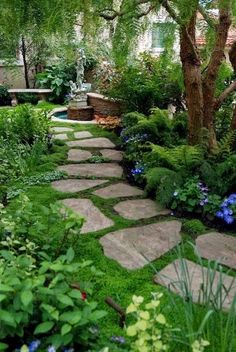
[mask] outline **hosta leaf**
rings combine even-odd
[[[75,253],[72,247],[71,247],[67,250],[66,257],[66,258],[69,263],[73,261],[75,254]]]
[[[47,332],[51,330],[54,325],[54,322],[46,322],[39,324],[36,328],[34,332],[36,334],[46,333]]]
[[[164,325],[166,324],[166,320],[163,314],[160,314],[156,317],[156,321],[161,324]]]

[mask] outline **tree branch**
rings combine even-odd
[[[236,90],[236,81],[233,81],[222,93],[215,101],[214,106],[214,110],[217,111],[220,107],[221,105],[224,101],[230,94]]]
[[[207,23],[212,29],[217,30],[217,25],[215,21],[213,20],[211,16],[209,16],[209,15],[201,5],[199,3],[198,8],[198,10],[201,15],[202,15],[204,19]]]

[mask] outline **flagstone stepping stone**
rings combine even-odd
[[[231,268],[236,269],[236,237],[215,232],[211,233],[199,236],[196,241],[196,245],[200,255],[205,258],[210,260],[214,260]]]
[[[79,146],[80,147],[99,148],[115,148],[115,146],[110,140],[106,138],[101,137],[99,138],[93,138],[81,140],[73,141],[66,142],[69,147],[75,147]]]
[[[113,161],[122,161],[123,157],[123,153],[121,151],[109,149],[104,149],[99,152],[101,153],[103,157],[107,158]]]
[[[67,134],[55,134],[54,136],[53,134],[53,139],[62,140],[68,140],[68,138]]]
[[[113,184],[104,188],[98,190],[92,193],[95,194],[95,195],[105,199],[121,197],[126,197],[143,195],[144,193],[142,190],[136,187],[133,187],[127,184],[123,183],[116,183],[118,184]]]
[[[114,177],[121,178],[123,173],[123,168],[118,165],[114,163],[101,163],[97,164],[77,164],[79,165],[73,164],[63,165],[58,167],[58,170],[66,172],[68,175],[73,176],[79,176],[88,177],[92,176],[99,177]]]
[[[74,134],[75,138],[80,139],[86,138],[93,137],[91,133],[87,131],[82,131],[80,132],[75,132]]]
[[[61,180],[52,182],[51,184],[53,188],[61,192],[79,192],[88,189],[92,188],[105,183],[109,181],[107,180],[97,180],[79,179],[69,179],[65,180]]]
[[[215,301],[216,293],[219,289],[220,282],[223,282],[222,289],[222,300],[224,309],[229,309],[232,302],[236,294],[236,279],[223,273],[217,272],[212,273],[213,280],[212,285],[209,285],[209,279],[210,271],[206,268],[200,265],[185,259],[182,260],[178,259],[168,265],[154,277],[154,282],[164,286],[183,297],[188,299],[188,294],[186,291],[186,284],[187,286],[187,290],[192,293],[193,301],[196,303],[200,303],[204,304],[203,291],[207,292],[207,296],[211,296],[213,301]],[[218,297],[221,295],[218,291]]]
[[[103,214],[89,199],[76,199],[70,198],[72,199],[66,199],[62,201],[63,204],[71,209],[76,213],[77,213],[82,216],[85,217],[85,221],[82,227],[81,232],[83,234],[91,232],[95,232],[112,226],[114,225],[114,222]]]
[[[115,260],[123,267],[131,270],[141,268],[150,262],[158,258],[176,246],[181,240],[180,234],[181,224],[179,221],[172,220],[174,221],[166,221],[139,227],[123,229],[107,234],[100,239],[100,242],[103,247],[106,256]]]
[[[92,157],[92,153],[88,151],[84,150],[74,149],[70,149],[68,153],[68,159],[69,161],[73,161],[78,162],[87,160]]]
[[[124,218],[132,220],[137,220],[142,219],[149,218],[160,215],[167,215],[171,212],[169,210],[161,208],[157,203],[149,199],[139,199],[135,200],[129,200],[123,201],[114,206],[115,211],[121,216]]]
[[[73,129],[72,128],[64,127],[53,127],[51,128],[52,132],[56,133],[67,132],[73,132]]]

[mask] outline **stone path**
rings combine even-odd
[[[122,160],[122,152],[114,149],[115,145],[107,138],[94,138],[89,131],[74,132],[74,140],[65,142],[69,147],[78,149],[68,149],[68,161],[74,163],[59,166],[58,170],[64,171],[73,178],[52,182],[52,186],[55,190],[66,193],[76,193],[87,190],[104,201],[112,199],[113,202],[117,202],[114,206],[110,206],[110,212],[127,220],[140,221],[135,227],[130,227],[108,233],[99,239],[104,255],[116,261],[123,267],[129,270],[139,269],[159,258],[173,249],[181,242],[181,222],[168,219],[160,222],[154,217],[169,215],[170,211],[161,207],[153,200],[141,198],[145,195],[143,191],[124,182],[119,182],[113,178],[121,179],[123,175],[123,169],[119,164]],[[154,283],[162,285],[184,297],[183,282],[187,283],[192,291],[194,301],[204,303],[201,289],[208,284],[204,281],[208,276],[208,269],[185,259],[174,261],[161,270],[154,278]],[[218,233],[210,233],[199,236],[196,241],[196,247],[203,258],[214,260],[233,269],[236,269],[236,237]],[[68,207],[86,219],[81,231],[82,234],[94,232],[105,229],[109,232],[109,228],[115,225],[113,220],[109,218],[95,206],[90,199],[68,198],[61,201]],[[216,272],[211,293],[213,297],[220,279],[222,278],[225,285],[222,289],[222,297],[226,296],[222,307],[227,310],[236,293],[236,284],[232,276]],[[92,157],[91,148],[96,148],[103,157],[107,158],[111,162],[93,164],[86,161]],[[59,134],[53,135],[55,139],[68,140],[67,132],[73,132],[73,128],[56,127],[51,130]],[[153,223],[146,225],[141,224],[146,219]],[[126,197],[132,199],[120,201],[116,199]],[[185,276],[182,264],[184,262]],[[228,296],[226,290],[229,290]]]
[[[74,176],[93,177],[112,177],[121,178],[123,173],[123,171],[122,167],[114,163],[100,163],[98,164],[73,164],[63,165],[58,167],[58,170],[66,172],[69,176]]]
[[[109,139],[105,138],[92,138],[88,139],[75,141],[66,142],[69,147],[75,147],[100,148],[115,148],[115,146]]]
[[[180,243],[181,239],[180,235],[181,223],[177,221],[169,221],[144,226],[125,229],[113,232],[103,236],[100,240],[104,250],[104,254],[110,258],[114,259],[120,263],[124,267],[128,269],[136,269],[140,268],[164,254]]]
[[[122,161],[123,156],[122,152],[118,151],[119,150],[108,149],[104,149],[99,152],[103,155],[102,156],[112,161]]]
[[[106,187],[93,192],[93,194],[100,197],[104,199],[114,198],[125,197],[139,196],[144,194],[144,192],[140,189],[129,185],[124,183],[117,183]]]
[[[81,230],[82,235],[83,234],[97,231],[110,227],[114,225],[114,222],[103,214],[98,208],[94,206],[92,202],[88,199],[76,199],[70,198],[72,199],[67,199],[63,200],[63,204],[70,208],[76,213],[77,213],[85,218],[85,222]]]
[[[76,149],[70,149],[68,153],[68,161],[73,161],[78,162],[85,161],[92,157],[92,153],[88,151],[84,150]]]
[[[66,180],[61,180],[52,182],[52,187],[57,190],[61,192],[63,192],[70,193],[68,192],[74,193],[89,189],[108,182],[108,180],[98,180],[78,179],[68,179]]]
[[[135,200],[131,200],[123,201],[114,206],[115,211],[121,216],[127,219],[134,220],[149,218],[160,215],[167,215],[171,212],[170,211],[157,206],[156,202],[153,201],[149,199],[139,199]]]
[[[185,259],[181,260],[177,259],[162,270],[153,278],[155,283],[163,285],[173,292],[174,292],[185,298],[188,298],[188,292],[191,292],[192,298],[195,303],[200,303],[204,304],[205,298],[204,297],[208,296],[208,301],[210,297],[212,302],[217,301],[216,298],[218,295],[218,307],[220,307],[220,299],[222,299],[224,309],[229,309],[236,294],[236,279],[231,276],[218,272],[214,273],[206,268]],[[220,282],[223,282],[221,292],[219,292],[219,286]],[[212,278],[212,285],[209,284],[209,278],[210,274]]]
[[[215,232],[199,236],[196,241],[196,245],[200,255],[204,258],[211,260],[217,261],[222,264],[232,268],[236,269],[236,237],[231,236],[219,233],[213,233]]]

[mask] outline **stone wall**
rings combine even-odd
[[[122,104],[118,101],[112,100],[100,94],[94,93],[89,93],[87,94],[88,98],[88,105],[93,107],[95,116],[96,114],[106,116],[120,116],[122,112]]]

